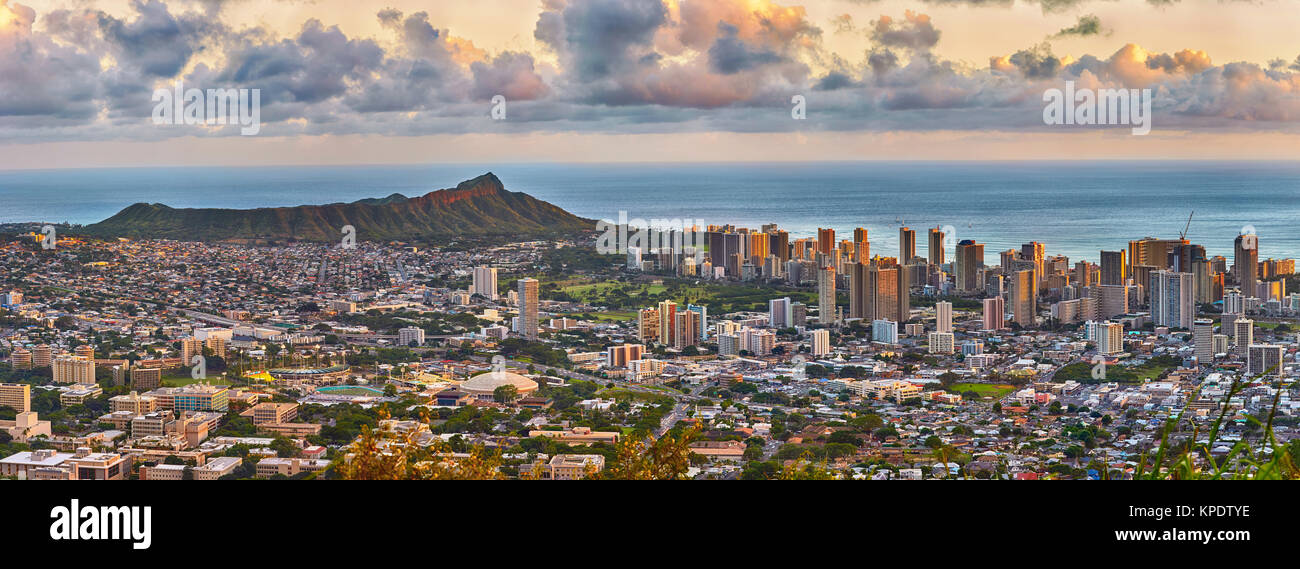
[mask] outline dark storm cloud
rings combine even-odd
[[[137,0],[132,4],[136,11],[136,18],[132,20],[122,20],[102,12],[98,13],[98,25],[105,41],[112,46],[114,55],[126,64],[135,66],[148,75],[155,77],[171,77],[184,68],[194,54],[201,49],[206,38],[220,30],[220,24],[212,24],[206,15],[190,12],[178,17],[171,14],[166,5],[159,0]]]
[[[1062,67],[1062,61],[1052,54],[1050,46],[1046,44],[1041,44],[1035,47],[1018,51],[1010,56],[1010,62],[1023,73],[1026,78],[1044,78],[1057,76]]]
[[[737,28],[722,22],[718,24],[720,34],[709,51],[709,62],[713,71],[729,75],[761,66],[767,64],[781,61],[781,57],[773,51],[764,49],[756,49],[737,37]]]
[[[649,48],[655,31],[665,24],[668,10],[660,0],[573,0],[567,4],[544,11],[535,29],[535,37],[563,56],[578,80],[602,79],[636,66],[638,61]]]

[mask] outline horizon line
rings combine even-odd
[[[125,165],[112,166],[20,167],[0,168],[0,173],[19,172],[45,172],[91,170],[222,168],[249,169],[276,168],[350,168],[416,166],[451,166],[578,165],[589,166],[610,165],[738,165],[770,164],[775,165],[824,164],[934,163],[972,164],[1051,163],[1193,163],[1216,164],[1300,164],[1300,159],[1260,158],[1232,158],[1216,159],[1194,158],[1143,158],[1053,158],[985,159],[890,158],[872,159],[782,160],[681,160],[677,161],[651,160],[582,161],[520,160],[493,162],[468,161],[428,162],[362,162],[343,164],[306,163],[253,164]]]

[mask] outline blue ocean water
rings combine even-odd
[[[447,164],[390,166],[320,166],[85,169],[0,172],[0,222],[32,221],[94,223],[135,202],[155,202],[177,207],[248,208],[341,202],[400,193],[411,196],[450,186],[488,171],[496,172],[509,190],[525,192],[587,218],[616,219],[620,210],[642,219],[688,219],[753,227],[775,222],[796,236],[814,236],[818,227],[829,227],[848,237],[856,226],[868,227],[874,253],[897,255],[899,221],[918,231],[918,254],[926,255],[925,227],[952,225],[958,238],[984,242],[987,261],[997,262],[998,252],[1035,239],[1046,244],[1048,254],[1097,261],[1099,250],[1124,248],[1129,240],[1148,236],[1176,238],[1192,210],[1196,210],[1187,237],[1212,253],[1231,257],[1233,239],[1246,225],[1255,227],[1263,257],[1300,258],[1300,162],[1114,162],[894,162],[723,164]]]

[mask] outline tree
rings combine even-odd
[[[299,450],[296,444],[286,437],[275,437],[269,447],[270,449],[276,451],[277,455],[282,458],[289,458],[297,455]]]
[[[617,445],[614,459],[603,472],[597,474],[595,478],[619,480],[664,480],[683,479],[690,466],[691,451],[689,445],[699,437],[703,429],[699,422],[690,428],[676,435],[669,432],[657,440],[653,440],[647,435],[624,437]]]
[[[365,426],[355,444],[331,466],[340,478],[347,480],[488,480],[504,478],[499,469],[502,463],[500,451],[486,449],[482,444],[471,447],[467,457],[453,457],[451,445],[436,438],[427,448],[418,444],[416,430],[412,429],[404,433]],[[380,411],[380,419],[387,419],[387,413]],[[428,424],[428,417],[422,415],[422,421]]]
[[[517,387],[511,384],[503,385],[496,387],[493,393],[495,401],[505,404],[511,404],[518,396],[518,391]]]

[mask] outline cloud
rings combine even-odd
[[[720,21],[719,25],[720,35],[708,51],[711,70],[715,72],[730,75],[767,64],[781,61],[781,56],[771,50],[753,47],[737,37],[737,29],[733,26]]]
[[[667,10],[660,0],[573,0],[565,4],[550,4],[540,17],[534,34],[537,39],[559,53],[567,69],[580,81],[600,80],[624,72],[634,71],[653,52],[650,44],[656,30],[666,22]]]
[[[152,90],[181,80],[195,88],[261,88],[263,135],[368,134],[395,136],[476,132],[728,132],[1041,129],[1042,90],[1070,81],[1096,88],[1150,88],[1156,96],[1156,128],[1300,130],[1300,58],[1278,58],[1262,66],[1244,62],[1215,63],[1207,52],[1194,48],[1152,53],[1135,44],[1115,45],[1111,53],[1060,54],[1046,43],[990,57],[987,66],[945,59],[934,51],[943,33],[930,15],[909,11],[900,18],[884,16],[859,27],[850,17],[831,19],[830,29],[860,33],[871,42],[857,53],[836,53],[802,7],[761,0],[544,0],[532,30],[541,50],[486,50],[428,13],[385,8],[374,13],[381,30],[376,36],[349,34],[334,22],[308,18],[286,33],[255,25],[236,29],[209,14],[223,12],[223,1],[167,5],[163,0],[135,0],[124,13],[108,14],[88,5],[40,14],[11,0],[0,0],[0,138],[7,140],[149,140],[177,136],[228,136],[237,130],[158,128],[149,123]],[[1095,37],[1105,32],[1097,18],[1085,15],[1053,37]],[[507,122],[488,119],[489,100],[497,94],[512,102]],[[789,103],[794,94],[806,95],[809,113],[806,121],[790,121]]]
[[[990,58],[990,68],[1002,72],[1010,73],[1017,72],[1024,77],[1029,79],[1053,77],[1059,74],[1063,65],[1062,60],[1054,55],[1049,44],[1045,43],[1018,51],[1008,56]]]
[[[927,51],[935,46],[939,42],[940,32],[933,25],[928,15],[913,12],[907,10],[903,21],[896,21],[889,17],[883,15],[877,20],[873,22],[870,31],[870,36],[873,41],[884,47],[899,48],[915,51]]]
[[[899,65],[899,57],[887,48],[880,48],[871,51],[868,55],[868,64],[872,71],[876,76],[880,76]]]
[[[549,87],[536,71],[532,55],[525,53],[503,52],[490,61],[479,61],[471,64],[474,80],[474,96],[481,99],[490,98],[500,94],[510,101],[539,99],[549,93]]]
[[[1100,18],[1095,15],[1090,14],[1088,15],[1080,16],[1076,25],[1062,29],[1051,37],[1059,38],[1071,36],[1085,37],[1100,34],[1104,32],[1109,35],[1109,31],[1103,30]]]
[[[138,68],[147,75],[164,78],[173,77],[184,68],[194,54],[202,49],[205,41],[213,34],[219,32],[222,27],[219,23],[213,23],[206,15],[195,12],[189,12],[176,16],[171,14],[167,6],[159,0],[133,0],[132,5],[136,11],[136,18],[128,21],[116,18],[103,12],[98,13],[98,26],[104,40],[111,47],[110,51],[121,62]]]
[[[657,0],[575,0],[546,2],[535,26],[534,37],[556,55],[560,64],[557,95],[564,100],[584,104],[624,106],[646,104],[696,108],[716,108],[730,105],[789,100],[790,89],[805,84],[809,71],[806,59],[819,55],[821,30],[809,22],[803,7],[786,7],[763,1],[727,0],[672,3],[672,8]]]
[[[851,15],[846,13],[833,17],[830,21],[831,26],[834,28],[835,33],[852,33],[856,31],[856,25]]]
[[[0,124],[34,128],[83,124],[96,116],[100,110],[95,100],[100,94],[99,77],[102,70],[97,58],[74,47],[57,43],[48,35],[32,32],[37,12],[24,5],[0,0],[0,113]]]

